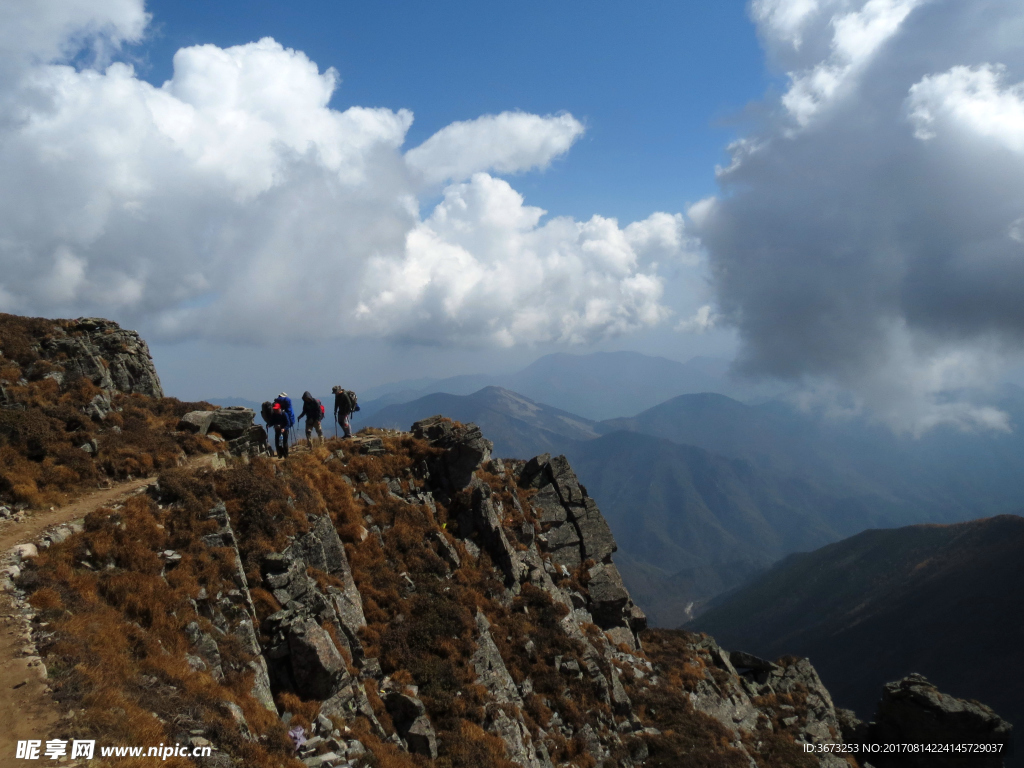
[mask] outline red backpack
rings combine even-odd
[[[316,401],[319,407],[321,421],[325,416],[325,408],[322,403],[318,398]]]

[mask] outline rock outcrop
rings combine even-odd
[[[876,768],[951,768],[968,765],[984,768],[997,768],[1001,766],[1011,744],[1012,726],[988,707],[977,702],[963,700],[941,692],[922,675],[912,674],[901,680],[885,684],[874,721],[864,724],[849,710],[841,711],[840,722],[844,739],[853,744],[882,745],[891,744],[914,745],[930,745],[941,749],[893,755],[881,751],[864,756]],[[943,751],[944,745],[989,745],[993,751],[968,755],[954,751]]]
[[[56,376],[61,384],[77,376],[85,377],[104,390],[143,394],[155,397],[163,397],[163,390],[147,344],[135,331],[123,329],[115,322],[99,318],[82,318],[72,321],[55,321],[50,335],[38,343],[37,352],[41,361],[61,367],[59,371],[48,370],[44,375]],[[31,367],[26,373],[30,379],[36,373]]]

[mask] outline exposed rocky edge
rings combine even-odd
[[[34,358],[24,371],[28,380],[44,377],[55,379],[60,384],[82,376],[109,393],[142,394],[158,398],[163,397],[163,390],[147,344],[135,331],[123,329],[115,322],[99,318],[80,318],[76,320],[38,321],[47,324],[45,335],[35,335],[27,350],[17,350],[21,358]]]
[[[941,692],[922,675],[912,674],[900,680],[885,685],[874,721],[867,723],[860,721],[850,710],[839,710],[839,719],[844,738],[850,743],[944,745],[949,744],[976,745],[999,745],[1003,748],[997,752],[966,757],[962,754],[932,751],[927,754],[873,755],[868,758],[875,768],[941,768],[970,765],[985,768],[1002,766],[1012,739],[1012,726],[988,707],[977,702],[960,699]]]
[[[721,649],[710,638],[679,631],[643,630],[643,615],[632,603],[611,561],[615,546],[603,518],[563,457],[540,456],[528,462],[489,460],[490,446],[477,429],[438,417],[414,424],[412,433],[365,433],[275,462],[256,457],[218,471],[168,471],[148,493],[96,514],[33,558],[22,556],[13,579],[30,604],[35,637],[58,699],[73,710],[66,735],[217,746],[217,765],[344,766],[525,768],[700,765],[774,768],[848,764],[832,755],[807,755],[801,744],[837,744],[843,739],[833,702],[807,660],[768,661]]]

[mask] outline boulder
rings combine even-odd
[[[436,759],[438,755],[436,733],[426,715],[416,718],[404,735],[409,751],[414,754],[422,755],[432,760]]]
[[[246,435],[249,429],[253,426],[254,412],[250,409],[237,406],[230,406],[211,412],[212,416],[206,431],[216,432],[226,439],[231,440]]]
[[[323,700],[329,698],[337,687],[338,680],[347,672],[344,660],[328,633],[311,618],[307,618],[290,624],[288,635],[288,646],[293,677],[299,694],[304,697]]]
[[[215,411],[192,411],[184,415],[179,421],[176,429],[183,431],[206,435],[209,430],[214,417]]]
[[[445,450],[444,454],[434,461],[431,472],[438,470],[450,493],[457,492],[468,485],[476,469],[489,460],[493,446],[492,442],[483,438],[481,431],[475,424],[460,424],[438,415],[412,424],[411,430],[415,436]]]
[[[1000,717],[990,708],[977,702],[960,699],[941,692],[922,675],[912,674],[905,678],[885,685],[875,720],[869,727],[868,741],[879,743],[966,743],[1003,745],[1003,752],[967,757],[955,754],[901,755],[890,757],[883,755],[872,757],[872,763],[878,768],[887,768],[898,765],[904,768],[942,768],[958,766],[962,768],[995,768],[1003,765],[1003,757],[1012,737],[1012,725]]]

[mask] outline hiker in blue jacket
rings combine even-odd
[[[300,421],[306,417],[305,435],[311,449],[312,447],[312,433],[314,428],[322,444],[324,435],[323,437],[321,426],[324,410],[319,400],[313,398],[308,390],[302,394],[303,409],[297,420]]]

